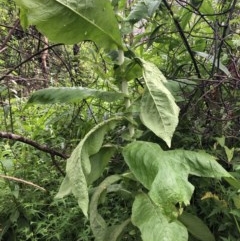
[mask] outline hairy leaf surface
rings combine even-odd
[[[130,169],[137,179],[139,181],[149,190],[149,195],[154,202],[162,207],[165,215],[174,217],[176,213],[175,203],[182,203],[188,205],[192,195],[194,188],[190,182],[188,182],[188,178],[189,174],[200,176],[219,178],[224,177],[231,177],[231,175],[222,168],[211,155],[205,153],[181,150],[171,151],[164,151],[156,144],[148,142],[136,141],[126,146],[123,151],[124,158]]]
[[[158,68],[154,64],[141,60],[143,67],[143,74],[146,85],[146,89],[142,98],[140,113],[140,117],[144,125],[165,141],[170,148],[171,144],[171,140],[176,127],[178,123],[179,108],[176,104],[173,96],[167,88],[165,87],[164,82],[168,82],[164,76]]]
[[[112,156],[116,150],[116,148],[112,146],[105,146],[101,148],[99,152],[94,155],[90,157],[91,167],[91,171],[87,177],[87,181],[88,185],[91,184],[101,176],[104,170]]]
[[[140,229],[143,241],[155,241],[159,240],[170,241],[176,240],[181,241],[188,241],[188,235],[187,230],[178,220],[171,221],[164,215],[161,207],[153,203],[151,199],[147,195],[142,193],[137,195],[133,204],[132,213],[132,223]]]
[[[88,176],[91,172],[91,166],[90,157],[95,154],[99,151],[102,145],[105,134],[117,124],[122,118],[112,118],[95,126],[84,138],[74,150],[70,157],[67,161],[66,172],[66,176],[64,180],[56,197],[60,198],[64,196],[69,193],[69,189],[65,186],[69,185],[72,193],[77,198],[79,206],[82,210],[85,216],[87,216],[88,210],[89,199],[88,194],[88,189],[87,182]]]

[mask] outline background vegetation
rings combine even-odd
[[[54,26],[49,22],[45,25],[23,22],[24,1],[5,0],[0,2],[0,150],[0,240],[4,241],[107,240],[105,235],[109,233],[108,240],[176,240],[176,232],[180,240],[209,240],[238,241],[240,234],[240,198],[239,194],[240,164],[239,134],[240,116],[239,90],[240,86],[240,6],[237,0],[169,1],[117,0],[107,1],[111,7],[106,11],[118,21],[111,40],[108,30],[103,42],[100,37],[91,37],[88,32],[72,30],[74,35],[80,36],[77,42],[70,38],[57,40],[50,33]],[[150,148],[155,155],[146,158],[152,163],[161,156],[162,160],[173,164],[160,167],[174,179],[185,175],[195,188],[189,199],[183,194],[188,182],[176,189],[174,200],[164,195],[164,183],[158,190],[160,198],[153,195],[152,170],[144,169],[145,162],[138,153],[143,156]],[[162,107],[156,106],[173,126],[173,137],[168,133],[157,135],[152,123],[148,126],[143,108],[147,108],[149,116],[153,119],[151,109],[141,103],[150,103],[145,91],[155,92],[149,86],[154,78],[163,82],[163,101],[167,100],[170,92],[180,109],[180,113],[171,98]],[[90,158],[93,172],[89,176],[85,174],[90,201],[87,210],[77,194],[66,196],[69,192],[69,171],[73,165],[65,170],[66,164],[76,160],[74,149]],[[145,220],[149,227],[145,229],[139,221],[143,215],[138,206],[147,206],[149,197],[165,211],[158,211],[160,217],[166,217],[169,235],[153,228],[159,224],[148,208],[149,218]],[[202,157],[205,152],[216,157],[218,165],[212,164],[212,171],[203,165],[213,158],[209,155]],[[65,87],[62,92],[46,92],[48,87]],[[190,160],[196,161],[191,168],[196,168],[185,173],[190,164],[184,164]],[[93,145],[100,145],[99,150],[89,154]],[[120,60],[122,51],[125,57],[124,64]],[[155,171],[159,166],[151,164]],[[135,166],[136,158],[141,163]],[[76,173],[80,171],[76,162]],[[101,20],[104,15],[97,15]],[[146,173],[142,175],[143,168]]]

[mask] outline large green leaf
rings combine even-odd
[[[132,10],[126,20],[132,22],[132,23],[136,23],[137,22],[143,18],[151,17],[154,12],[156,11],[160,4],[162,0],[140,0],[142,1],[137,1],[137,2],[134,6]]]
[[[209,229],[204,222],[200,219],[198,217],[186,212],[184,212],[179,216],[178,220],[180,220],[186,227],[190,233],[200,241],[215,241],[215,239],[213,235]]]
[[[143,74],[146,85],[146,89],[142,98],[140,113],[140,117],[144,125],[147,127],[166,142],[169,147],[171,144],[171,139],[178,123],[179,108],[176,104],[173,96],[164,84],[167,80],[158,68],[154,64],[141,60],[143,67]]]
[[[73,44],[85,40],[90,40],[95,42],[99,46],[106,48],[110,48],[116,46],[122,49],[121,37],[118,26],[111,4],[109,0],[35,0],[15,0],[21,10],[21,21],[25,28],[27,25],[36,25],[38,29],[52,41],[68,44]]]
[[[179,221],[175,220],[170,222],[170,221],[163,213],[161,207],[153,203],[151,199],[145,194],[138,194],[135,198],[132,209],[132,223],[140,229],[143,241],[156,241],[160,240],[169,241],[188,241],[188,235],[187,230]]]
[[[99,214],[98,209],[99,200],[103,192],[114,183],[119,181],[120,179],[121,181],[121,176],[117,175],[113,175],[108,177],[95,189],[95,191],[92,196],[90,204],[90,215],[89,213],[90,219],[90,225],[94,235],[96,241],[117,241],[119,237],[123,231],[126,226],[130,223],[130,219],[125,220],[124,222],[118,225],[113,225],[109,227],[107,225],[105,221],[101,215]]]
[[[90,158],[99,151],[102,145],[104,137],[108,130],[112,129],[121,119],[120,117],[116,117],[103,122],[94,127],[84,138],[74,150],[70,157],[67,161],[66,172],[66,176],[61,185],[58,193],[55,198],[61,198],[66,195],[72,192],[73,194],[78,200],[79,207],[81,208],[85,216],[87,216],[89,200],[87,182],[88,176],[91,172],[91,165]]]
[[[87,177],[87,181],[88,185],[92,184],[93,182],[99,178],[102,174],[110,159],[116,150],[117,149],[113,146],[105,146],[101,148],[99,152],[94,155],[90,157],[91,167],[91,171]]]
[[[211,155],[205,153],[181,150],[171,151],[164,151],[156,144],[147,142],[137,141],[126,146],[123,150],[123,156],[130,169],[138,181],[142,183],[149,191],[149,195],[154,202],[162,207],[165,215],[173,217],[177,215],[176,211],[175,204],[179,203],[189,204],[194,188],[191,183],[188,182],[188,178],[189,174],[200,176],[219,178],[224,177],[231,178],[231,175],[222,168]]]
[[[98,98],[105,101],[111,102],[119,99],[124,98],[124,94],[115,92],[110,92],[99,90],[80,87],[61,87],[57,88],[48,88],[39,90],[33,93],[28,101],[27,105],[35,103],[46,104],[62,103],[77,102],[87,98],[92,97]]]

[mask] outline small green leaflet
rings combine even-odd
[[[130,23],[135,23],[144,18],[151,17],[155,11],[156,11],[159,6],[161,2],[161,0],[143,0],[139,1],[136,1],[138,2],[134,5],[132,10],[126,20],[132,22]]]

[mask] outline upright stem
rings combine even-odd
[[[122,92],[128,96],[129,94],[128,82],[126,80],[122,80]],[[131,138],[134,136],[135,132],[135,130],[132,124],[130,122],[128,126],[129,132],[129,134]],[[125,99],[125,109],[128,109],[130,107],[131,103],[130,99],[131,98],[127,97]],[[132,114],[130,114],[127,117],[131,120],[129,121],[133,120]]]

